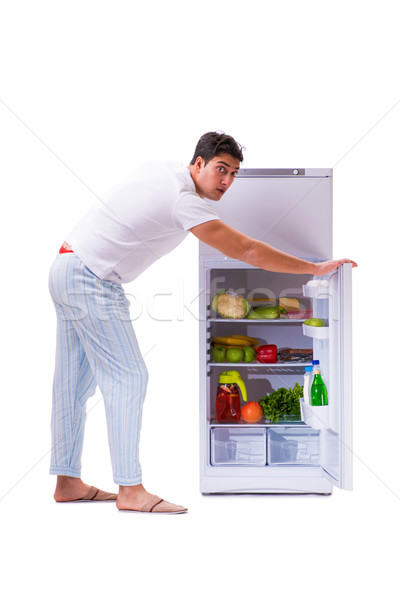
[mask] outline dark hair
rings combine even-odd
[[[201,136],[198,142],[192,159],[190,163],[191,165],[195,164],[196,159],[200,156],[204,160],[206,165],[213,157],[226,153],[239,160],[242,162],[243,158],[242,150],[246,149],[236,142],[233,137],[222,132],[208,132]]]

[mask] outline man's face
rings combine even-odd
[[[236,175],[240,167],[240,161],[227,154],[221,154],[211,159],[205,166],[204,161],[201,157],[196,158],[195,169],[195,184],[197,193],[202,197],[217,201],[221,198],[233,182]]]

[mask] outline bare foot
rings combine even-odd
[[[65,476],[57,476],[57,480],[56,489],[54,495],[54,499],[57,501],[70,501],[77,500],[83,497],[89,490],[90,486],[82,482],[80,478]]]
[[[116,505],[119,510],[131,510],[140,511],[145,504],[157,498],[152,494],[146,491],[142,484],[139,484],[134,486],[120,486]],[[183,512],[187,510],[182,506],[169,503],[165,501],[162,501],[155,507],[154,512]]]

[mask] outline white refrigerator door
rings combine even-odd
[[[351,293],[352,279],[352,263],[346,263],[338,268],[329,278],[329,370],[328,401],[330,405],[329,416],[329,428],[321,430],[321,466],[326,477],[336,486],[348,490],[352,489],[352,297]]]

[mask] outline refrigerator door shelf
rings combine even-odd
[[[329,327],[319,327],[307,325],[303,323],[303,332],[305,336],[314,338],[315,339],[329,339]]]
[[[302,419],[305,423],[311,427],[316,430],[327,429],[329,428],[329,406],[312,406],[300,401],[300,404]]]
[[[314,286],[305,284],[307,285],[302,285],[303,289],[303,293],[304,297],[316,299],[324,299],[329,298],[329,285],[320,285]]]

